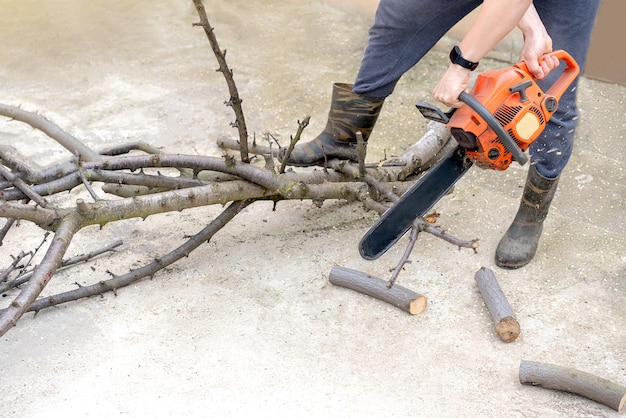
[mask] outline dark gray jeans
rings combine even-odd
[[[369,39],[353,89],[357,93],[374,97],[386,97],[391,94],[400,77],[420,60],[451,27],[483,2],[479,0],[381,0],[375,17],[375,21],[369,33]],[[566,50],[584,69],[591,34],[600,0],[534,0],[534,4],[553,41],[553,48]],[[556,178],[565,167],[572,153],[574,134],[578,118],[576,102],[577,79],[570,89],[561,98],[558,109],[539,138],[530,147],[531,159],[540,174],[547,178]],[[561,71],[556,70],[539,83],[545,90],[558,78]]]

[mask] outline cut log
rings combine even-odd
[[[369,275],[359,271],[339,266],[335,266],[330,270],[329,279],[332,284],[348,288],[380,300],[395,306],[406,312],[414,315],[419,313],[426,309],[427,305],[427,298],[409,289],[403,287],[399,285],[394,285],[391,289],[387,288],[388,281]]]
[[[490,313],[494,322],[496,331],[500,339],[505,342],[511,342],[516,340],[520,333],[520,326],[510,305],[500,287],[492,270],[482,267],[474,276],[483,299]]]
[[[586,372],[575,369],[551,364],[522,360],[520,365],[519,374],[520,383],[539,386],[548,389],[558,390],[567,392],[582,396],[612,408],[619,412],[626,402],[626,387],[620,385]]]

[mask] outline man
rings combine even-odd
[[[545,91],[562,72],[555,58],[542,56],[554,49],[564,49],[584,68],[592,29],[600,0],[413,0],[381,0],[377,10],[374,24],[369,32],[369,40],[354,84],[335,84],[326,129],[311,141],[297,146],[287,160],[289,164],[299,166],[318,165],[326,159],[336,158],[356,161],[356,132],[360,131],[366,141],[373,129],[386,97],[390,95],[401,76],[419,61],[452,26],[477,7],[481,6],[474,23],[459,45],[450,52],[451,62],[433,92],[434,98],[447,106],[458,107],[463,105],[458,99],[461,92],[468,88],[471,73],[481,59],[513,29],[518,26],[524,35],[524,44],[520,56]],[[578,80],[561,98],[558,109],[542,134],[530,147],[531,164],[519,209],[513,222],[497,247],[495,258],[498,266],[505,268],[518,268],[527,264],[535,255],[545,219],[557,186],[559,176],[571,156],[575,128],[577,124],[576,87]]]

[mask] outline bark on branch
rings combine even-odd
[[[38,311],[42,309],[71,301],[92,296],[119,289],[146,277],[150,277],[160,270],[187,256],[200,245],[207,242],[222,228],[248,205],[253,201],[239,201],[232,203],[214,220],[207,226],[180,246],[143,267],[133,270],[128,273],[88,286],[82,286],[77,289],[37,300],[28,307],[28,311]]]
[[[79,155],[82,160],[87,161],[93,161],[99,159],[100,155],[52,122],[41,116],[31,112],[25,111],[16,107],[4,104],[0,104],[0,115],[8,117],[26,123],[35,128],[43,132],[55,140],[74,155]]]
[[[520,383],[530,385],[539,386],[544,388],[568,392],[587,398],[607,406],[619,412],[626,402],[626,387],[615,383],[592,374],[575,369],[546,363],[522,360],[520,365],[519,374]]]
[[[359,271],[339,266],[334,266],[331,270],[329,276],[329,281],[333,284],[351,289],[393,305],[404,311],[414,315],[419,313],[426,309],[427,305],[427,298],[411,290],[398,285],[391,288],[387,288],[387,281],[376,277],[365,274]]]
[[[492,270],[482,267],[475,275],[475,279],[480,292],[494,322],[496,331],[501,340],[505,342],[511,342],[516,340],[520,333],[520,326],[510,305],[500,287]]]

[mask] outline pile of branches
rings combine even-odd
[[[308,122],[308,117],[298,122],[297,131],[284,149],[267,135],[265,144],[250,143],[240,98],[230,69],[220,48],[201,1],[193,0],[201,21],[193,25],[203,28],[228,86],[230,97],[225,103],[233,109],[236,119],[231,125],[237,129],[240,139],[217,141],[224,150],[222,157],[167,154],[145,143],[130,143],[95,151],[43,116],[10,105],[0,104],[0,114],[16,122],[23,122],[44,133],[68,150],[68,160],[43,168],[33,163],[10,146],[0,146],[0,217],[6,220],[0,232],[0,243],[17,220],[31,222],[53,237],[39,263],[29,273],[14,268],[33,256],[22,252],[0,277],[0,292],[17,292],[9,305],[0,311],[0,336],[10,330],[25,313],[117,289],[146,277],[151,277],[158,271],[184,257],[209,240],[244,208],[259,200],[279,201],[289,199],[310,200],[319,205],[330,198],[361,202],[365,210],[374,210],[381,215],[411,185],[413,180],[448,151],[451,141],[445,126],[431,122],[425,135],[401,155],[390,160],[369,164],[365,163],[365,144],[359,139],[361,152],[358,164],[330,159],[320,168],[295,171],[287,168],[277,157],[278,152],[289,153],[300,137]],[[128,273],[52,296],[39,297],[43,290],[59,269],[98,254],[87,254],[78,259],[64,259],[70,241],[85,227],[139,217],[145,219],[151,215],[207,205],[227,205],[223,212],[179,247]],[[82,188],[91,198],[79,198],[67,205],[67,192]],[[98,252],[107,251],[122,243],[116,242]]]

